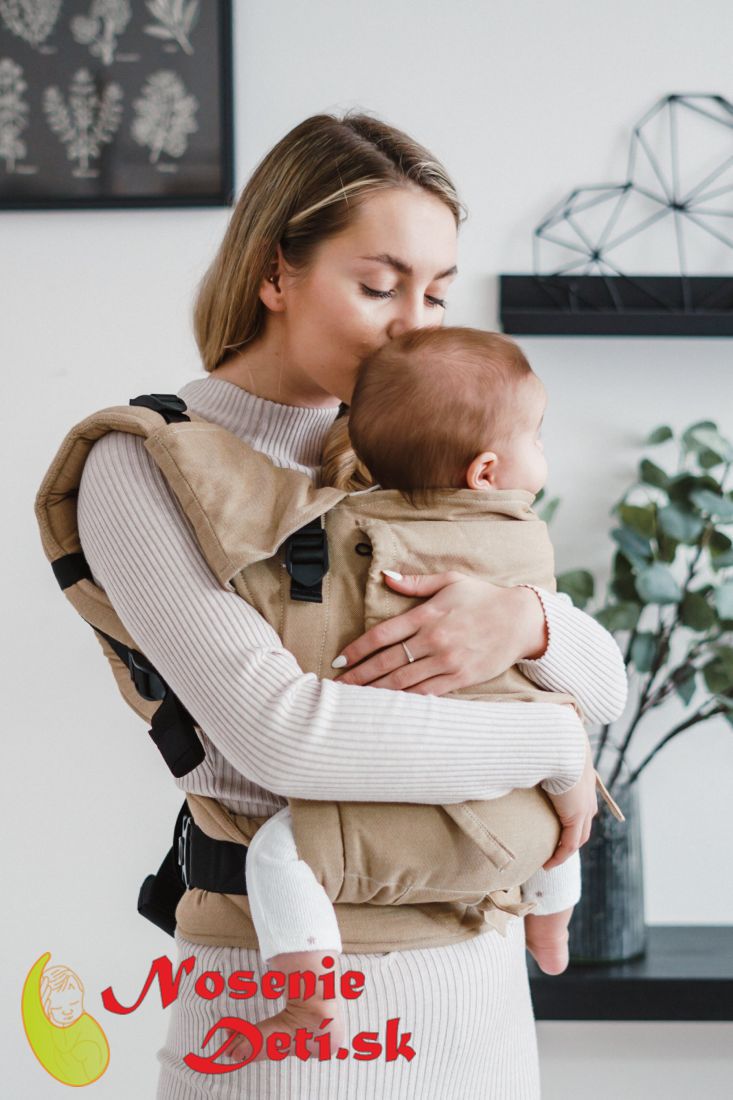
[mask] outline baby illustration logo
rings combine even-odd
[[[105,1071],[109,1062],[109,1046],[104,1031],[94,1018],[83,1011],[84,986],[78,976],[68,967],[59,965],[45,968],[51,956],[47,951],[38,959],[29,972],[24,984],[22,996],[22,1017],[27,1039],[36,1057],[47,1072],[60,1082],[72,1086],[84,1086],[96,1081]]]

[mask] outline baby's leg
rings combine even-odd
[[[574,906],[581,897],[580,855],[576,852],[562,863],[548,870],[541,868],[522,886],[523,901],[535,901],[536,909],[525,916],[526,946],[544,973],[559,974],[566,969],[569,961],[568,942],[568,927]]]
[[[568,943],[568,926],[574,907],[556,913],[543,915],[527,914],[525,920],[526,946],[543,972],[554,975],[561,973],[567,968],[569,960]]]
[[[339,929],[332,903],[308,864],[299,858],[293,835],[291,813],[288,806],[276,814],[257,831],[247,851],[246,874],[249,905],[261,952],[269,970],[285,972],[286,977],[291,973],[308,970],[320,973],[325,955],[336,959],[342,948]],[[263,1035],[263,1048],[256,1060],[266,1058],[265,1045],[268,1036],[275,1031],[293,1036],[298,1028],[321,1034],[330,1032],[333,1051],[341,1044],[343,1036],[343,1017],[340,1002],[316,995],[308,999],[288,998],[285,1006],[278,1014],[256,1024]],[[227,1056],[234,1061],[248,1057],[250,1048],[248,1040],[238,1037],[228,1049]],[[318,1046],[310,1040],[306,1045],[313,1054],[317,1053]],[[331,1024],[321,1027],[323,1020],[330,1020]]]

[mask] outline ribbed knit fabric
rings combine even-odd
[[[438,803],[499,797],[514,788],[541,785],[552,794],[570,789],[583,769],[585,733],[571,708],[539,703],[485,703],[340,684],[303,674],[272,628],[238,595],[219,586],[202,556],[189,525],[140,438],[112,432],[95,443],[85,467],[78,499],[79,538],[96,582],[105,589],[125,626],[202,728],[206,761],[177,784],[187,791],[213,796],[237,814],[272,815],[288,797]],[[292,1059],[211,1077],[194,1074],[180,1061],[186,1052],[199,1049],[205,1032],[224,1012],[221,1002],[182,998],[174,1004],[159,1091],[160,1100],[205,1096],[266,1100],[308,1097],[356,1097],[533,1100],[539,1095],[534,1032],[524,955],[523,921],[517,920],[507,938],[491,932],[457,945],[383,955],[342,956],[342,965],[366,972],[366,994],[349,1006],[348,1033],[383,1029],[387,1017],[399,1015],[420,1039],[420,1054],[411,1064],[343,1061],[324,1068]],[[536,589],[545,609],[550,645],[541,659],[521,663],[522,670],[541,686],[573,694],[591,721],[611,721],[624,709],[627,675],[615,640],[591,618],[557,595]],[[228,381],[210,376],[189,382],[178,392],[194,412],[229,429],[282,465],[316,476],[320,452],[337,410],[284,406],[256,397]],[[203,969],[257,971],[261,961],[256,951],[202,947],[178,941],[182,955],[195,955]],[[273,1013],[273,1003],[228,1002],[225,1007],[254,1020]]]

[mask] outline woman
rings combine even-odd
[[[542,781],[563,821],[562,845],[547,866],[561,863],[587,839],[597,804],[586,734],[571,708],[546,704],[482,704],[439,697],[452,689],[489,679],[517,661],[541,686],[571,692],[592,721],[610,721],[624,705],[626,684],[622,658],[611,636],[557,595],[527,587],[499,588],[453,574],[389,581],[397,590],[426,597],[424,602],[348,645],[340,683],[304,675],[272,629],[236,594],[218,587],[160,473],[138,438],[113,432],[93,445],[79,493],[79,531],[87,560],[130,633],[195,717],[203,733],[206,761],[179,784],[186,790],[216,797],[234,812],[270,816],[291,797],[436,803],[495,797]],[[194,328],[208,378],[192,381],[178,392],[193,411],[228,428],[282,465],[316,476],[341,401],[348,403],[361,356],[407,329],[442,323],[445,291],[456,272],[456,238],[462,210],[444,169],[408,136],[371,117],[315,115],[287,134],[260,163],[239,198],[220,250],[199,289]],[[506,939],[489,932],[446,947],[343,957],[341,966],[365,973],[365,994],[348,1005],[347,1034],[384,1031],[388,1018],[398,1018],[417,1052],[415,1059],[259,1062],[227,1075],[199,1075],[182,1062],[221,1016],[238,1014],[252,1021],[274,1012],[273,1002],[196,998],[189,981],[174,1004],[159,1083],[158,1100],[204,1096],[249,1098],[362,1097],[536,1098],[539,1094],[537,1053],[525,960],[523,921],[516,920]],[[257,952],[189,944],[178,935],[180,958],[196,955],[197,971],[261,970]],[[407,665],[403,640],[416,660]]]

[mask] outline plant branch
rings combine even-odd
[[[594,763],[594,767],[597,769],[600,763],[601,758],[608,739],[609,733],[613,723],[608,723],[603,726],[596,752]],[[631,631],[624,658],[624,665],[627,667],[630,661],[631,651],[633,644],[638,632],[638,621]]]
[[[612,791],[613,785],[618,777],[632,737],[641,719],[650,707],[648,704],[652,687],[668,653],[668,645],[673,634],[680,624],[682,600],[677,605],[673,619],[667,627],[663,623],[661,606],[659,611],[660,623],[657,648],[650,671],[650,675],[642,690],[636,712],[619,751],[618,757],[608,785],[608,791]],[[711,536],[714,529],[713,523],[709,520],[703,530],[699,543],[689,564],[687,577],[683,587],[683,593],[687,591],[696,571],[701,555]]]
[[[651,752],[646,756],[642,762],[631,774],[628,781],[629,785],[637,780],[639,776],[659,751],[676,736],[687,729],[720,713],[725,712],[727,708],[723,705],[719,705],[705,713],[704,706],[684,721],[680,723],[667,733]]]

